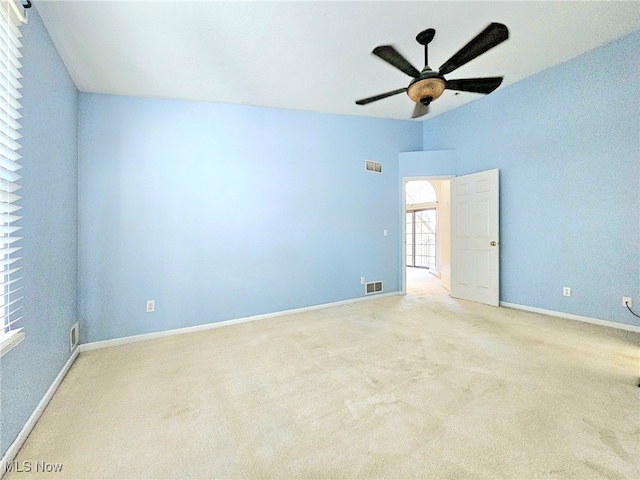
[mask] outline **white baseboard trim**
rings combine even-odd
[[[13,461],[47,406],[71,367],[80,353],[79,348],[75,348],[72,354],[59,373],[39,403],[14,441],[10,446],[0,462],[0,480],[6,472],[6,465]]]
[[[346,300],[300,308],[283,311],[240,318],[169,330],[125,337],[110,340],[98,341],[79,345],[79,351],[83,352],[111,347],[159,338],[201,331],[243,323],[296,314],[327,308],[364,301],[369,301],[385,297],[403,295],[403,292],[398,291],[394,292],[378,294]]]
[[[501,301],[500,306],[537,313],[579,321],[623,330],[640,333],[640,327],[632,325],[589,317],[581,316],[563,312],[549,310],[506,302]]]

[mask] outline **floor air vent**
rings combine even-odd
[[[382,281],[379,281],[375,282],[370,282],[365,284],[365,294],[369,295],[370,294],[380,293],[383,292],[383,283]]]
[[[365,160],[365,167],[367,171],[369,171],[377,173],[382,173],[382,163],[369,160]]]

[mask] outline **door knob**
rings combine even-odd
[[[491,246],[495,246],[497,245],[496,241],[491,241],[490,244]]]

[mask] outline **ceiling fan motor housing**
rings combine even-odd
[[[446,86],[446,80],[431,70],[424,69],[420,76],[411,82],[406,92],[413,102],[429,103],[440,97],[444,91]]]

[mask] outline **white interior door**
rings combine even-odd
[[[499,302],[499,174],[498,169],[486,171],[458,177],[451,179],[451,296],[457,298],[498,306]]]

